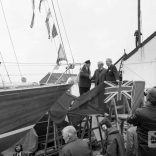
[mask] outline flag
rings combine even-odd
[[[55,24],[53,24],[52,31],[52,37],[55,38],[58,34],[56,29]]]
[[[35,14],[34,10],[35,12],[35,0],[32,0],[32,7],[33,13],[31,22],[30,27],[33,28],[34,22]]]
[[[41,5],[44,0],[40,0],[39,5],[39,12],[41,12]]]
[[[48,10],[46,18],[46,21],[45,21],[48,33],[48,39],[50,39],[50,27],[49,20],[51,16],[51,12],[49,8]]]
[[[58,57],[56,62],[58,66],[60,62],[60,61],[64,60],[67,61],[67,58],[64,50],[61,44],[60,44],[58,52]]]
[[[143,105],[144,97],[145,82],[143,81],[134,81],[134,86],[133,84],[134,87],[133,88],[132,103],[132,113],[134,113],[136,109],[142,106]]]
[[[119,84],[107,81],[105,81],[105,83],[107,86],[105,89],[105,94],[104,92],[105,98],[104,103],[108,103],[110,101],[114,98],[116,97],[117,99],[117,101],[121,101],[122,97],[123,96],[124,96],[128,99],[131,99],[132,95],[133,85],[133,81],[127,81],[119,82]]]

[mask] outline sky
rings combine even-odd
[[[90,58],[91,62],[92,75],[97,66],[97,61],[105,61],[107,57],[112,58],[113,62],[117,61],[123,54],[125,49],[127,54],[135,48],[135,42],[134,33],[137,28],[137,0],[53,0],[58,22],[68,61],[72,63],[72,55],[75,62],[82,63]],[[9,80],[7,75],[10,76],[11,81],[20,81],[20,74],[15,55],[16,54],[21,72],[22,76],[26,77],[28,81],[38,81],[48,72],[52,72],[57,58],[57,52],[60,41],[59,35],[54,39],[48,39],[47,28],[46,30],[45,22],[46,14],[49,7],[52,13],[52,16],[50,20],[50,25],[56,22],[55,16],[51,0],[44,0],[41,7],[41,12],[38,11],[39,0],[35,0],[35,17],[34,26],[31,30],[30,25],[32,14],[32,5],[31,0],[1,0],[0,11],[0,60],[2,63],[0,66],[0,77],[1,75],[0,83],[3,79],[4,83]],[[156,30],[156,0],[141,0],[141,29],[143,36],[143,41]],[[71,49],[71,52],[70,50],[61,19],[58,8],[58,3],[60,8],[67,34]],[[2,9],[2,5],[7,23],[5,21]],[[10,33],[12,42],[10,40],[7,25]],[[62,66],[61,71],[65,71],[65,66]],[[76,73],[81,68],[77,65]],[[5,65],[7,69],[6,73]]]

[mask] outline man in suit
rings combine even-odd
[[[64,139],[66,144],[62,149],[59,154],[59,156],[91,156],[92,153],[90,149],[89,148],[88,143],[87,141],[82,139],[78,139],[77,134],[77,133],[76,129],[72,126],[69,126],[65,127],[62,131],[63,139]]]
[[[15,148],[15,154],[14,152],[13,156],[28,156],[28,154],[24,152],[23,151],[23,146],[21,144],[17,144]]]
[[[79,77],[79,89],[80,95],[81,95],[86,92],[90,90],[91,84],[91,77],[90,64],[91,64],[90,60],[86,60],[88,61],[85,61],[85,63],[80,72]]]
[[[116,68],[112,63],[112,60],[109,58],[106,59],[106,64],[108,67],[106,74],[106,76],[105,80],[108,81],[115,81],[113,82],[119,81],[119,74]]]
[[[96,69],[92,78],[91,77],[91,81],[95,83],[95,86],[99,85],[99,84],[104,82],[105,80],[106,72],[107,70],[103,67],[104,63],[101,61],[100,61],[97,63],[98,69]]]

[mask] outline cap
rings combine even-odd
[[[90,60],[86,60],[85,62],[86,64],[90,64],[91,63]]]

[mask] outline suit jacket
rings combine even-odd
[[[108,67],[106,74],[106,76],[105,80],[108,81],[114,81],[119,80],[119,74],[115,66],[114,65],[110,65],[112,66]]]
[[[90,150],[87,142],[81,139],[76,138],[76,139],[73,140],[66,144],[62,149],[59,154],[59,156],[90,156],[92,155],[91,150]]]
[[[21,156],[28,156],[28,154],[24,152],[21,152]],[[13,156],[17,156],[17,153],[14,153]]]
[[[98,70],[100,69],[96,69],[92,78],[91,79],[94,83],[95,81],[95,86],[97,86],[99,84],[104,82],[105,80],[107,70],[104,68],[100,71]]]
[[[89,77],[91,73],[89,68],[88,70],[85,65],[84,65],[81,70],[79,76],[79,87],[90,87],[91,85],[91,81]]]

